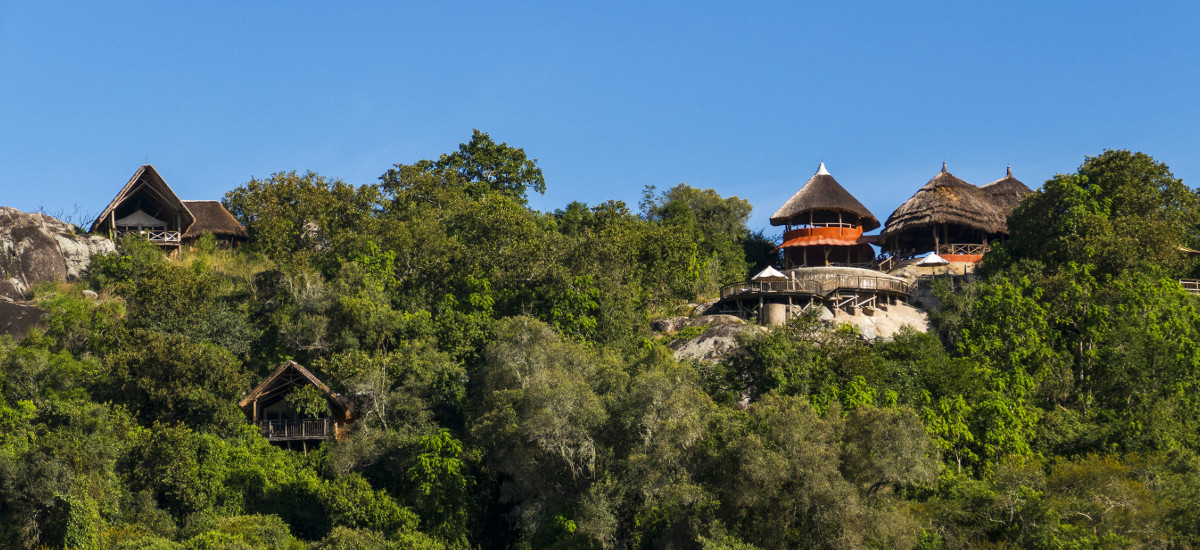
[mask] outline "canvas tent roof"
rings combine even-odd
[[[864,230],[869,231],[879,227],[879,222],[872,213],[838,183],[821,163],[816,173],[782,206],[770,217],[770,224],[778,226],[790,223],[799,216],[810,211],[823,210],[849,212],[861,218]]]
[[[143,210],[139,209],[127,216],[120,218],[115,221],[115,225],[122,226],[153,227],[163,226],[167,223],[146,213]]]

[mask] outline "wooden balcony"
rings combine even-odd
[[[254,423],[269,441],[286,441],[317,440],[335,437],[335,423],[329,419],[307,419],[305,420],[263,420]]]
[[[120,230],[116,232],[119,239],[129,235],[141,235],[147,238],[150,242],[158,244],[179,244],[181,240],[181,231],[159,230]]]
[[[990,245],[977,243],[967,244],[955,243],[938,245],[937,253],[941,256],[977,256],[981,257],[990,250]]]
[[[1200,294],[1200,280],[1196,279],[1179,279],[1180,284],[1184,290],[1192,294]]]

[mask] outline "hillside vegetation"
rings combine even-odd
[[[224,202],[251,234],[245,247],[224,251],[205,239],[197,249],[169,259],[146,241],[125,240],[114,254],[95,258],[83,283],[41,285],[34,299],[47,314],[41,327],[19,341],[0,339],[0,542],[23,548],[572,548],[611,549],[662,548],[1192,548],[1200,542],[1200,304],[1177,283],[1197,268],[1182,247],[1199,248],[1200,204],[1195,193],[1148,155],[1115,149],[1089,158],[1074,172],[1057,176],[1024,201],[1010,220],[1013,235],[986,257],[979,280],[942,287],[935,333],[912,332],[870,345],[853,330],[804,317],[767,332],[746,331],[741,351],[716,364],[678,362],[648,324],[767,263],[773,243],[747,230],[748,202],[680,184],[661,194],[650,188],[636,212],[618,200],[543,213],[527,208],[527,193],[546,189],[541,169],[525,153],[478,132],[455,152],[387,170],[376,185],[356,186],[311,173],[279,173],[230,190]],[[234,403],[289,357],[353,400],[359,418],[348,437],[304,454],[270,446]]]

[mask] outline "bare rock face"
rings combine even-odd
[[[724,323],[711,325],[699,336],[686,340],[676,340],[668,345],[674,352],[676,359],[692,359],[712,363],[717,362],[729,354],[738,352],[741,348],[737,341],[737,336],[746,331],[767,331],[765,327],[740,323]]]
[[[888,307],[887,311],[881,311],[871,314],[857,313],[853,314],[838,310],[826,321],[836,324],[846,323],[856,326],[863,338],[869,341],[884,340],[891,340],[905,325],[918,332],[926,332],[932,329],[927,313],[922,310],[907,304],[897,304]]]
[[[667,333],[673,333],[685,328],[708,325],[743,324],[744,320],[732,315],[706,315],[695,317],[675,317],[660,319],[651,322],[651,326],[652,330]]]
[[[0,296],[16,300],[26,299],[33,284],[43,281],[70,281],[81,278],[94,255],[115,252],[114,242],[102,237],[76,234],[70,225],[47,215],[36,213],[26,213],[10,207],[0,207]]]
[[[38,323],[44,314],[42,310],[32,305],[18,303],[0,297],[0,334],[10,334],[14,340],[20,340]]]

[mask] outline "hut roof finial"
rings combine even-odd
[[[830,175],[830,174],[827,170],[823,162],[821,162],[819,166],[818,170],[815,175]]]
[[[1011,166],[1007,167],[1007,176],[1011,177],[1012,175]]]
[[[941,171],[944,172],[948,171],[947,170],[947,164],[944,160],[943,165]]]

